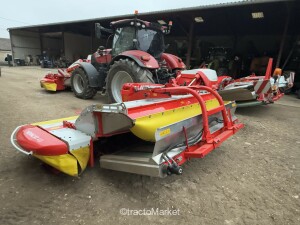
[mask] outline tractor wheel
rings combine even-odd
[[[71,87],[76,97],[83,99],[90,99],[94,97],[96,95],[97,91],[96,89],[89,86],[89,82],[88,77],[84,70],[80,69],[82,68],[78,68],[76,69],[75,69],[71,76]]]
[[[119,61],[115,61],[113,65],[111,67],[108,73],[107,78],[107,90],[109,101],[110,103],[118,102],[118,103],[122,102],[121,89],[123,85],[123,84],[128,83],[154,83],[153,79],[152,78],[152,73],[148,70],[137,65],[135,62],[128,59],[120,59]]]

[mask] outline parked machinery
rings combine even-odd
[[[25,58],[25,64],[26,66],[30,66],[33,65],[33,59],[32,55],[27,55]]]
[[[273,59],[271,57],[268,61],[266,72],[264,76],[256,76],[255,74],[234,80],[231,76],[218,76],[215,70],[204,68],[200,69],[186,70],[178,72],[176,79],[171,79],[169,83],[165,86],[180,86],[203,85],[210,87],[218,91],[224,100],[232,100],[236,101],[239,107],[251,106],[265,104],[273,103],[281,98],[283,94],[280,89],[286,89],[293,86],[293,76],[283,76],[281,69],[277,68],[272,72]]]
[[[232,49],[225,47],[211,47],[209,50],[209,54],[206,61],[207,67],[216,71],[218,75],[227,75],[229,74],[229,70],[230,54],[230,50]]]
[[[46,51],[43,51],[43,53],[40,59],[40,62],[41,68],[52,68],[54,67],[54,63],[52,58],[48,55]]]
[[[143,21],[137,18],[137,12],[134,19],[125,19],[111,23],[111,29],[104,28],[97,23],[95,27],[96,36],[100,39],[102,31],[113,35],[112,49],[106,49],[102,46],[91,56],[90,60],[86,60],[78,63],[76,68],[72,67],[74,70],[69,70],[70,75],[70,83],[73,91],[76,97],[84,99],[92,98],[98,91],[107,92],[110,102],[121,102],[121,96],[120,91],[124,83],[133,82],[142,83],[140,82],[160,83],[162,84],[168,82],[170,78],[175,77],[177,71],[185,68],[185,64],[177,56],[165,53],[166,46],[164,42],[164,35],[169,33],[172,25],[171,21],[168,26],[161,26],[160,24]],[[51,82],[49,75],[47,80],[42,80],[41,85],[45,87],[44,83]]]
[[[295,77],[294,84],[292,88],[288,92],[292,91],[296,92],[298,98],[300,99],[300,41],[298,38],[293,45],[282,67],[283,67],[283,72],[284,76],[288,76],[292,73]]]
[[[51,91],[64,90],[66,86],[70,85],[75,95],[79,98],[85,99],[92,98],[99,90],[107,93],[110,102],[123,102],[120,91],[125,83],[151,83],[167,85],[175,80],[177,84],[187,86],[194,77],[184,83],[178,83],[178,77],[182,77],[188,74],[196,75],[198,71],[192,70],[184,70],[185,66],[181,59],[176,56],[165,53],[164,34],[170,33],[171,22],[167,28],[161,25],[140,20],[136,17],[133,19],[128,19],[110,23],[112,29],[103,28],[97,23],[95,29],[98,38],[103,31],[113,35],[113,40],[112,49],[105,49],[102,45],[95,53],[84,60],[79,60],[74,63],[65,70],[58,69],[58,73],[48,73],[41,81],[41,86],[46,89]],[[265,76],[255,76],[247,77],[242,81],[231,76],[221,76],[227,74],[235,68],[236,73],[241,71],[241,60],[237,55],[231,64],[228,55],[229,50],[225,48],[216,48],[211,51],[211,57],[216,59],[208,64],[220,73],[215,77],[213,86],[208,86],[212,83],[200,83],[222,92],[223,95],[230,93],[230,100],[243,101],[253,101],[257,104],[267,103],[271,103],[283,96],[278,90],[278,81],[285,87],[289,81],[285,80],[279,74],[280,79],[274,79],[271,76],[272,64]],[[203,73],[203,79],[209,80],[213,70]],[[238,85],[243,81],[245,85]],[[262,89],[258,87],[266,87]]]

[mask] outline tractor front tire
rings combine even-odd
[[[109,71],[107,77],[107,85],[106,87],[109,100],[110,103],[115,103],[115,102],[119,103],[122,102],[121,90],[123,85],[126,83],[154,83],[153,76],[151,72],[148,69],[140,67],[137,63],[131,60],[127,59],[121,59],[119,60],[114,62]]]
[[[76,97],[83,99],[90,99],[94,97],[96,95],[97,91],[96,89],[89,86],[89,80],[87,75],[83,69],[79,68],[78,68],[74,70],[71,76],[71,86],[72,90]]]

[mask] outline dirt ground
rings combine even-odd
[[[237,113],[239,120],[245,124],[245,128],[225,142],[221,147],[211,153],[203,159],[194,159],[184,165],[184,173],[181,177],[175,175],[164,179],[154,178],[101,169],[99,167],[89,168],[77,179],[63,174],[55,175],[48,172],[41,167],[40,161],[17,152],[10,143],[10,136],[14,128],[23,124],[75,115],[82,109],[92,103],[106,101],[100,94],[93,100],[81,100],[74,97],[72,92],[48,93],[39,87],[39,80],[47,70],[33,67],[21,67],[13,68],[3,67],[0,79],[0,216],[0,225],[17,224],[133,224],[221,224],[300,224],[300,132],[300,101],[294,96],[286,96],[274,105],[239,109]],[[138,209],[179,209],[179,216],[158,216],[154,215],[136,216],[126,216],[119,214],[122,208],[133,210]]]

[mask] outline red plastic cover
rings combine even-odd
[[[54,155],[60,155],[68,153],[68,148],[67,144],[51,134],[44,130],[36,126],[30,125],[25,125],[19,129],[16,136],[17,142],[21,147],[29,152],[31,151],[36,154],[41,155],[53,156]]]

